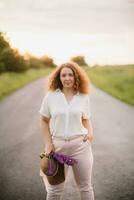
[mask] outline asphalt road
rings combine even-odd
[[[43,137],[39,128],[39,115],[38,111],[46,88],[46,79],[43,78],[34,82],[12,94],[0,103],[0,200],[45,200],[46,193],[43,181],[39,174],[39,154],[44,146]],[[134,200],[134,108],[114,98],[93,86],[92,85],[91,102],[92,120],[95,138],[92,144],[92,148],[94,157],[94,162],[92,182],[93,184],[95,196],[95,200]],[[66,182],[63,197],[64,200],[80,200],[74,180],[70,169]]]

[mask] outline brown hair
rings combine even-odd
[[[89,92],[90,86],[90,80],[87,75],[86,73],[78,64],[71,61],[71,62],[64,63],[60,65],[57,67],[56,68],[50,75],[50,77],[48,81],[48,90],[54,91],[58,88],[62,89],[63,87],[63,86],[60,80],[60,75],[61,69],[65,67],[69,68],[73,71],[75,79],[74,89],[77,91],[78,91],[84,94],[88,94],[90,91]]]

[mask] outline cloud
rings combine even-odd
[[[7,4],[3,1],[0,1],[0,10],[4,9],[6,5]]]
[[[1,20],[0,28],[4,30],[5,28],[9,27],[9,29],[26,29],[34,31],[55,31],[53,30],[62,31],[67,31],[89,33],[96,33],[96,32],[100,33],[105,32],[109,33],[111,32],[114,34],[121,32],[121,33],[126,31],[126,29],[133,29],[134,25],[133,19],[134,17],[134,6],[130,6],[130,2],[123,0],[114,1],[110,0],[109,1],[105,0],[60,0],[25,0],[21,1],[17,0],[7,0],[1,1],[1,5],[0,22]]]

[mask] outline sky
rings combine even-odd
[[[74,56],[81,55],[85,57],[88,64],[125,64],[134,63],[134,0],[61,0],[22,0],[24,1],[16,0],[0,0],[0,31],[4,32],[9,40],[13,48],[17,48],[22,54],[28,52],[36,56],[40,56],[47,55],[53,58],[56,64],[60,64],[63,62],[67,61]]]

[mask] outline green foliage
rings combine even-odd
[[[21,72],[27,70],[27,65],[23,57],[23,56],[20,55],[17,49],[12,49],[9,43],[5,37],[6,36],[2,33],[0,33],[0,72],[8,71]]]
[[[42,59],[40,59],[44,66],[55,67],[57,66],[55,65],[53,59],[49,57],[46,55],[45,55],[40,58]]]
[[[53,68],[57,66],[53,63],[53,59],[52,59],[48,57],[44,56],[40,58],[38,58],[27,53],[27,54],[24,55],[25,62],[26,62],[29,68],[38,69],[40,69]]]
[[[21,72],[27,70],[27,66],[24,60],[23,56],[19,55],[18,51],[16,50],[14,50],[10,48],[6,48],[2,51],[1,55],[0,60],[3,64],[4,62],[5,68],[5,70],[8,71]]]
[[[76,57],[72,57],[70,60],[76,63],[80,66],[86,66],[87,64],[85,60],[84,56],[74,56]]]
[[[29,67],[29,68],[38,69],[40,69],[44,67],[41,61],[37,58],[33,56],[30,56],[28,60],[27,59],[27,63]]]
[[[6,68],[5,67],[5,63],[4,62],[0,62],[0,73],[4,72]]]
[[[0,33],[0,52],[5,48],[10,48],[10,45],[8,41],[7,40],[6,38],[5,40],[5,34],[1,32]]]

